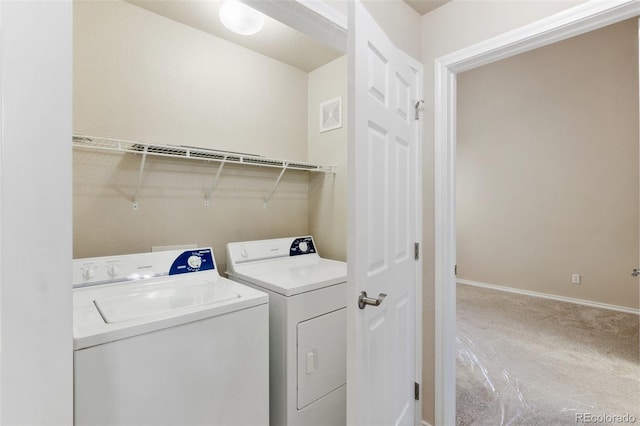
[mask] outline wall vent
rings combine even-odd
[[[340,128],[342,127],[342,96],[325,101],[320,104],[320,132],[324,132]]]

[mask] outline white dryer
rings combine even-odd
[[[322,258],[318,254],[312,236],[230,243],[227,247],[229,278],[269,293],[270,373],[270,426],[345,426],[346,419],[346,263]]]
[[[266,425],[268,421],[268,296],[264,293],[224,278],[218,274],[212,250],[208,248],[201,249],[79,259],[73,260],[74,394],[74,425],[212,425],[227,426]]]

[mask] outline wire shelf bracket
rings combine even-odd
[[[211,195],[217,186],[221,173],[226,163],[224,160],[220,165],[216,174],[214,178],[211,186],[207,193],[205,194],[204,203],[205,207],[210,205],[210,201]]]
[[[284,174],[287,169],[288,165],[289,164],[285,163],[277,179],[268,195],[264,198],[263,203],[263,208],[265,208],[266,209],[269,202],[272,197],[272,196],[280,182]]]
[[[133,198],[133,209],[136,210],[138,209],[138,199],[140,188],[141,188],[142,180],[146,159],[148,152],[148,147],[144,147],[141,160],[139,171],[138,180],[134,197]]]

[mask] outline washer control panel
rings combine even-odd
[[[93,285],[152,278],[155,277],[215,270],[215,262],[212,248],[200,248],[186,251],[180,250],[157,252],[79,259],[73,259],[73,287],[83,287]]]
[[[211,249],[200,249],[196,250],[186,251],[175,259],[169,271],[169,275],[188,273],[195,272],[202,270],[210,270],[214,269],[213,257]]]

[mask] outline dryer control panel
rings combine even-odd
[[[284,257],[307,255],[319,256],[312,236],[301,236],[285,238],[241,242],[227,243],[228,266],[233,271],[233,265]]]

